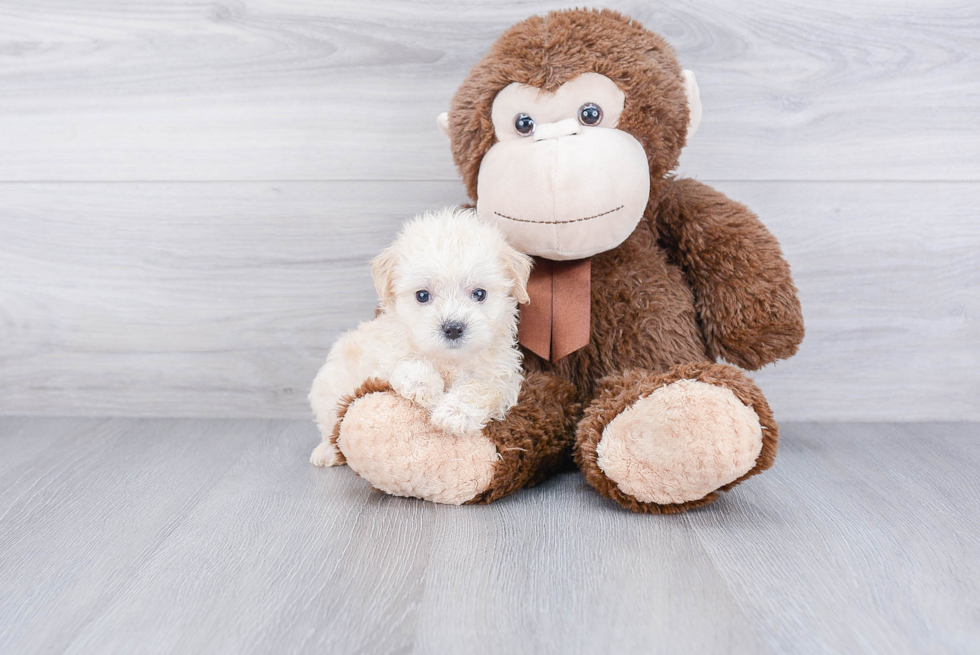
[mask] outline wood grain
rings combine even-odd
[[[41,185],[3,185],[0,233],[0,321],[3,371],[16,374],[2,384],[0,403],[3,413],[189,415],[278,414],[284,406],[289,414],[306,416],[305,396],[317,366],[336,334],[372,316],[376,298],[366,264],[393,236],[399,224],[420,208],[441,204],[457,195],[445,185],[402,184],[392,187],[364,184]]]
[[[59,419],[33,424],[32,434],[37,444],[57,440],[39,452],[29,461],[0,477],[0,653],[61,652],[145,564],[146,559],[185,518],[185,514],[263,432],[263,424],[235,422],[177,421],[166,423],[111,419]],[[17,457],[21,441],[7,438],[6,422],[0,424],[0,449]]]
[[[375,299],[366,262],[391,239],[399,223],[417,210],[462,200],[458,183],[334,183],[142,184],[0,184],[0,414],[308,417],[305,393],[336,334],[371,316]],[[867,420],[980,419],[980,263],[979,184],[970,183],[840,183],[724,182],[717,187],[756,210],[782,242],[801,293],[808,333],[799,355],[760,372],[758,378],[780,419]]]
[[[323,653],[724,653],[975,653],[980,647],[979,501],[980,424],[786,424],[777,465],[706,508],[677,516],[636,516],[597,496],[577,473],[567,474],[488,506],[450,507],[381,495],[345,467],[325,470],[309,466],[305,457],[317,438],[311,421],[85,420],[0,418],[0,449],[22,462],[16,482],[0,471],[0,651],[14,653]],[[64,438],[39,450],[24,438],[8,439],[13,431]]]
[[[142,2],[40,0],[29,3],[7,0],[0,3],[0,180],[456,180],[448,148],[434,122],[469,69],[504,29],[527,16],[567,5],[552,1],[490,3],[480,0],[427,2],[290,0]],[[608,3],[665,35],[677,50],[682,64],[698,73],[705,110],[701,129],[683,158],[683,171],[716,180],[980,180],[980,53],[980,17],[972,0],[894,0],[887,2],[760,0],[742,3],[626,0]]]
[[[794,424],[785,429],[774,475],[762,475],[751,493],[729,495],[731,505],[689,515],[701,543],[730,586],[740,590],[740,608],[760,623],[774,652],[965,653],[978,649],[977,592],[980,581],[980,544],[975,537],[980,527],[977,424]],[[784,621],[786,614],[802,617],[799,622]]]
[[[716,186],[756,210],[782,243],[800,293],[808,333],[796,357],[767,367],[755,375],[778,415],[794,420],[980,420],[980,241],[980,223],[976,219],[980,188],[973,184],[858,184],[725,183]]]
[[[526,16],[562,6],[558,3],[284,1],[140,3],[0,0],[0,379],[0,414],[306,417],[305,391],[332,338],[371,313],[373,295],[364,263],[389,240],[400,220],[425,208],[463,200],[446,144],[433,123],[468,70],[503,29]],[[800,288],[809,334],[798,356],[757,376],[781,419],[980,419],[979,231],[975,208],[980,200],[980,13],[967,1],[825,2],[818,7],[795,0],[688,3],[610,2],[665,35],[699,77],[706,113],[701,129],[683,157],[682,170],[709,181],[757,210],[782,240]]]

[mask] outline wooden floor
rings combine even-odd
[[[706,508],[677,517],[628,514],[595,494],[578,474],[567,474],[490,506],[452,507],[381,495],[347,469],[317,470],[305,460],[316,440],[314,426],[303,420],[0,419],[0,653],[680,653],[978,653],[980,641],[980,424],[785,424],[777,467]]]

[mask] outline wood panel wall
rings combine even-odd
[[[553,2],[349,1],[294,0],[233,2],[122,0],[0,0],[0,414],[305,417],[305,390],[335,335],[371,315],[374,299],[365,262],[390,239],[400,221],[420,210],[465,200],[444,139],[434,124],[459,82],[502,29],[529,15],[564,6]],[[925,0],[796,2],[781,0],[686,2],[608,2],[666,36],[699,79],[705,112],[702,126],[683,156],[680,173],[697,177],[752,207],[781,240],[800,288],[809,333],[799,355],[756,375],[781,420],[980,420],[980,15],[976,3]]]

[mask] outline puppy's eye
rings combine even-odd
[[[472,292],[471,296],[474,300],[478,302],[482,302],[486,299],[487,295],[486,291],[482,289],[477,289]]]
[[[426,290],[418,290],[415,295],[418,302],[423,304],[428,302],[431,298],[430,293]]]
[[[581,124],[589,126],[597,125],[601,122],[603,114],[601,107],[594,103],[587,103],[580,108],[579,113],[579,120]]]
[[[535,126],[535,122],[528,114],[520,113],[515,119],[515,128],[518,133],[523,136],[529,136],[533,133]]]

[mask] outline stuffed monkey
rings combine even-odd
[[[465,79],[439,123],[449,138],[454,160],[481,217],[500,226],[515,247],[537,258],[519,331],[526,375],[520,399],[507,417],[466,438],[447,436],[429,425],[426,413],[375,380],[365,384],[344,407],[333,438],[349,464],[375,487],[389,493],[448,503],[488,503],[539,481],[574,462],[595,490],[631,510],[652,513],[678,512],[707,503],[740,482],[772,466],[779,432],[763,393],[738,367],[751,370],[794,354],[805,333],[796,290],[777,242],[750,210],[702,183],[670,175],[701,116],[694,75],[681,69],[672,48],[660,37],[614,11],[568,10],[528,19],[505,32]]]

